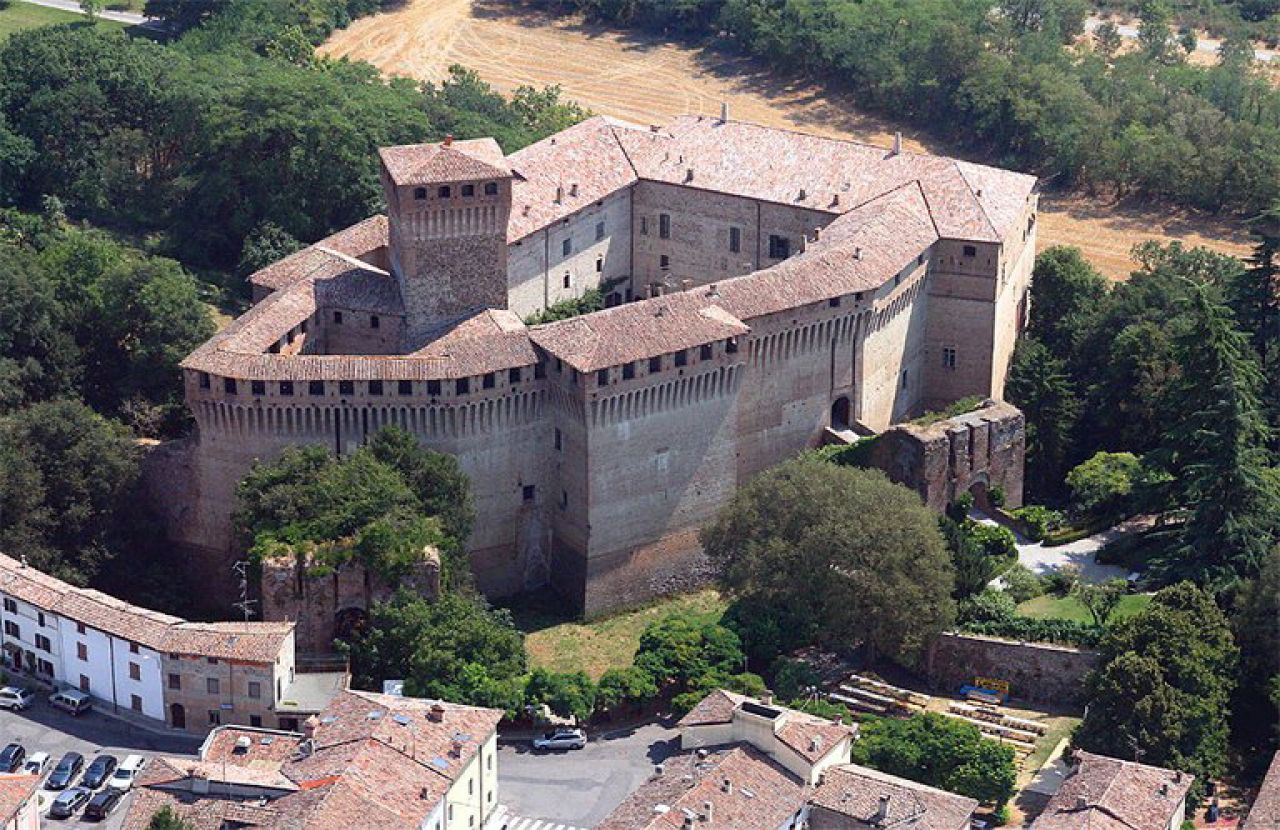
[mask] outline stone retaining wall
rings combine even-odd
[[[938,636],[930,646],[925,660],[925,675],[934,691],[956,692],[962,685],[972,684],[978,676],[1005,680],[1009,683],[1011,698],[1035,702],[1065,705],[1082,702],[1084,677],[1097,665],[1099,655],[1095,652],[1056,644],[1020,642],[991,637],[948,632]]]

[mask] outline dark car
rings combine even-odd
[[[0,772],[9,773],[13,773],[19,769],[26,755],[25,749],[19,743],[9,743],[0,753]]]
[[[123,791],[109,787],[94,795],[85,808],[84,817],[101,820],[107,817],[114,809],[124,795]]]
[[[65,789],[74,781],[84,764],[84,759],[81,754],[74,752],[68,752],[61,759],[47,780],[46,785],[47,789],[58,790]]]
[[[96,790],[111,776],[118,764],[117,758],[110,755],[98,755],[88,766],[81,781],[81,785],[92,790]]]
[[[54,818],[69,818],[85,804],[90,799],[90,792],[82,787],[75,787],[60,794],[53,802],[49,810],[49,817]]]

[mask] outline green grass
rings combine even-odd
[[[78,22],[88,26],[85,15],[35,5],[17,0],[0,0],[0,42],[4,42],[11,33],[27,29],[48,25]],[[105,28],[123,28],[125,24],[109,21],[99,20],[96,25]]]
[[[624,668],[632,664],[641,633],[648,624],[673,613],[690,613],[710,621],[719,620],[729,603],[712,589],[695,593],[669,598],[657,603],[592,622],[558,622],[544,615],[526,610],[516,613],[517,624],[527,632],[526,647],[531,667],[563,672],[584,671],[595,680],[608,668]]]
[[[1046,594],[1027,601],[1018,606],[1018,615],[1039,619],[1061,619],[1072,620],[1084,623],[1092,623],[1092,618],[1087,609],[1074,596],[1062,597]],[[1112,618],[1117,619],[1132,616],[1145,608],[1151,602],[1151,596],[1147,594],[1129,594],[1122,599]]]

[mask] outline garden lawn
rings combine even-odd
[[[717,591],[708,590],[670,598],[649,606],[588,623],[563,622],[534,630],[519,613],[516,622],[527,631],[526,648],[531,668],[542,668],[560,672],[585,671],[594,681],[608,668],[624,668],[632,665],[641,633],[648,624],[675,613],[690,613],[701,619],[716,621],[723,615],[728,603]]]
[[[1088,624],[1093,621],[1089,612],[1074,596],[1058,597],[1050,594],[1046,594],[1021,603],[1017,609],[1020,616],[1038,619],[1063,619],[1076,621]],[[1151,602],[1151,594],[1129,594],[1122,599],[1114,614],[1112,620],[1132,616],[1145,608]]]
[[[18,31],[47,25],[78,22],[88,24],[84,15],[36,5],[18,0],[10,0],[6,5],[5,0],[0,0],[0,43],[7,39],[9,34]],[[123,28],[124,24],[116,22],[100,20],[96,25],[107,28]]]

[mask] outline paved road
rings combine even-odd
[[[1216,55],[1219,51],[1222,41],[1211,38],[1200,38],[1197,42],[1197,51]],[[1256,59],[1262,62],[1270,62],[1280,60],[1280,56],[1273,50],[1259,48],[1254,51]],[[1133,25],[1117,24],[1117,30],[1121,37],[1128,39],[1136,39],[1138,35],[1138,27]],[[1085,24],[1086,31],[1093,32],[1105,21],[1101,18],[1091,17],[1086,19]]]
[[[158,25],[139,13],[104,10],[97,15],[102,19],[135,26],[152,25]],[[75,13],[84,13],[78,0],[17,0],[19,1]]]
[[[651,776],[654,766],[678,750],[678,731],[658,724],[649,724],[634,729],[602,734],[582,750],[552,753],[534,752],[528,742],[503,743],[499,750],[499,796],[508,813],[523,820],[519,825],[513,817],[510,828],[553,830],[558,824],[584,828],[597,825],[634,789]]]
[[[169,755],[194,755],[199,744],[196,739],[156,734],[92,711],[77,718],[50,708],[39,691],[32,709],[19,713],[0,711],[0,743],[21,743],[29,756],[37,752],[47,752],[51,757],[50,770],[64,753],[71,751],[79,752],[85,757],[87,766],[98,753],[106,752],[122,760],[126,754],[135,753],[150,757],[157,753]],[[95,826],[113,830],[121,825],[127,808],[127,799],[119,804],[109,819]],[[71,819],[59,821],[45,817],[43,826],[56,828],[89,826],[77,816]],[[37,795],[44,811],[58,793],[42,789]]]

